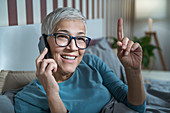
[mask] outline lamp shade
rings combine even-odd
[[[135,5],[135,15],[136,19],[142,19],[150,17],[153,18],[161,19],[166,17],[166,16],[167,0],[136,0]]]

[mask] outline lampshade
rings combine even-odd
[[[166,17],[166,16],[167,0],[136,0],[135,3],[135,15],[136,19],[142,19],[150,17],[153,18],[161,19]]]

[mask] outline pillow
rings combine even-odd
[[[26,85],[30,82],[36,78],[35,71],[6,71],[2,71],[2,73],[6,73],[7,72],[7,75],[3,76],[5,77],[5,80],[2,82],[5,82],[0,84],[3,84],[2,92],[8,91],[20,88]]]
[[[5,79],[8,73],[8,71],[1,71],[0,74],[0,92],[1,94],[5,81]]]
[[[127,107],[125,104],[117,102],[115,98],[113,96],[110,101],[103,107],[100,113],[139,113]]]
[[[15,113],[14,110],[14,106],[13,105],[7,96],[3,95],[0,95],[0,113]]]
[[[113,51],[105,38],[103,38],[97,42],[94,46],[90,46],[86,49],[85,54],[92,54],[96,55],[106,63],[115,74],[115,75],[125,83],[127,83],[126,77],[123,65],[120,62],[117,56],[116,57]]]
[[[13,105],[14,105],[14,98],[17,93],[23,89],[23,87],[21,88],[12,90],[4,92],[3,91],[3,95],[7,96]]]

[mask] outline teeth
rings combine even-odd
[[[67,56],[61,56],[66,59],[73,60],[75,59],[75,57]]]

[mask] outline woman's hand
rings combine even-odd
[[[123,28],[123,21],[121,17],[118,21],[118,25],[117,32],[118,40],[117,44],[118,46],[118,50],[117,54],[119,58],[119,59],[123,65],[124,65],[127,79],[128,85],[128,92],[127,97],[129,102],[134,105],[140,105],[144,103],[146,97],[145,94],[141,72],[142,53],[142,49],[140,45],[137,43],[135,43],[127,38],[128,37],[124,37]]]
[[[139,69],[141,68],[142,56],[142,49],[140,45],[138,44],[140,43],[135,43],[132,41],[128,39],[130,38],[124,37],[123,28],[123,21],[121,17],[118,21],[117,31],[118,43],[117,41],[118,49],[117,55],[119,59],[126,69],[134,70]]]
[[[36,60],[36,69],[37,67],[36,74],[37,78],[39,79],[44,88],[46,92],[46,97],[47,95],[48,102],[50,109],[51,113],[66,113],[67,111],[67,110],[64,105],[60,97],[59,92],[59,87],[57,82],[52,74],[52,73],[57,71],[57,64],[54,59],[44,59],[45,55],[47,54],[48,50],[46,47],[44,50]]]
[[[45,55],[47,54],[48,50],[46,47],[44,50],[36,60],[36,69],[37,67],[36,74],[37,78],[39,79],[45,90],[47,94],[50,93],[59,92],[59,88],[58,84],[55,79],[53,75],[52,74],[52,73],[57,71],[57,65],[54,59],[44,59]]]

